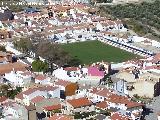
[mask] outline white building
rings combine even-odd
[[[42,84],[42,85],[46,85],[50,83],[50,79],[52,79],[43,75],[39,75],[35,77],[35,83]]]
[[[41,96],[45,98],[60,98],[60,88],[58,87],[48,86],[44,86],[46,87],[42,87],[29,89],[25,91],[18,94],[15,98],[15,100],[19,103],[29,106],[30,105],[30,101],[34,98],[38,96]]]
[[[30,83],[32,78],[32,73],[28,72],[29,71],[25,72],[19,71],[15,72],[14,70],[9,73],[5,73],[5,74],[4,78],[9,81],[9,82],[14,84],[16,86],[20,86],[21,87],[25,84]]]
[[[28,120],[28,113],[27,109],[23,106],[13,102],[9,101],[8,103],[11,103],[5,106],[3,106],[4,108],[2,114],[4,115],[4,119],[7,120],[18,120],[19,119]]]

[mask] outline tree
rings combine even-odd
[[[40,60],[36,60],[32,62],[32,70],[36,72],[44,72],[44,73],[48,71],[48,66],[47,62],[44,62]]]
[[[22,88],[20,87],[16,87],[16,89],[9,90],[7,94],[7,97],[11,99],[14,99],[16,95],[22,91]]]
[[[8,93],[10,88],[11,88],[11,86],[4,84],[3,83],[0,87],[1,94],[5,96],[7,96]]]
[[[159,21],[160,17],[160,2],[159,0],[155,0],[155,2],[143,2],[140,4],[129,4],[121,5],[121,4],[113,6],[105,6],[101,8],[104,8],[100,10],[107,12],[104,14],[108,14],[112,15],[112,17],[118,18],[124,20],[130,21],[129,23],[128,21],[128,26],[132,26],[131,28],[129,27],[129,29],[135,30],[138,34],[142,36],[148,33],[150,33],[154,36],[155,36],[150,29],[150,27],[154,27],[154,29],[158,30],[160,29],[160,25]],[[106,0],[101,0],[104,1]]]
[[[35,46],[36,45],[39,43],[41,43],[48,40],[45,34],[45,32],[33,32],[33,34],[29,36],[29,38]],[[43,28],[40,30],[43,31]],[[38,21],[40,22],[42,21]],[[41,24],[42,24],[43,23],[41,23]]]
[[[110,76],[110,74],[106,74],[102,79],[100,79],[99,85],[103,82],[105,84],[111,85],[113,82]]]
[[[0,51],[6,52],[5,46],[0,46]]]
[[[17,12],[19,12],[23,11],[23,7],[27,7],[23,5],[24,6],[20,5],[17,7],[17,5],[10,5],[9,7],[12,11]]]
[[[32,41],[31,43],[30,39],[26,38],[20,38],[20,40],[15,40],[13,43],[16,48],[22,52],[27,54],[28,52],[32,51],[34,47],[33,46]]]
[[[39,56],[43,57],[49,64],[51,68],[52,71],[53,69],[53,64],[55,64],[61,66],[68,63],[69,62],[71,57],[70,56],[70,55],[61,48],[59,44],[53,43],[55,44],[48,43],[50,42],[47,42],[43,43],[39,43],[39,44],[36,51],[38,52],[36,54]]]
[[[77,58],[72,58],[68,63],[69,66],[73,66],[78,67],[80,65],[81,65],[82,62]]]

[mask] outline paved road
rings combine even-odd
[[[148,115],[146,115],[145,119],[148,120],[157,120],[157,113],[160,112],[160,96],[156,97],[155,97],[151,103],[150,105],[146,105],[146,107],[150,109],[150,111]]]

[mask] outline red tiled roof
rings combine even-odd
[[[59,104],[57,105],[47,106],[43,107],[44,109],[48,111],[61,109],[61,104]]]
[[[142,105],[144,104],[135,102],[129,100],[127,97],[121,96],[114,94],[108,97],[110,98],[106,100],[112,103],[118,103],[125,104],[127,108],[131,108],[140,106],[144,106]]]
[[[126,106],[128,107],[126,108],[131,108],[140,106],[144,106],[144,104],[135,102],[129,101]]]
[[[15,96],[15,98],[20,99],[22,100],[23,98],[23,92],[20,93]]]
[[[16,98],[21,99],[23,99],[23,94],[28,95],[34,92],[39,90],[40,91],[53,91],[57,89],[59,87],[47,86],[43,86],[45,87],[31,88],[29,89],[16,95]]]
[[[1,96],[0,99],[0,103],[5,101],[6,100],[8,99],[4,96]]]
[[[43,100],[44,98],[45,100],[45,98],[41,96],[37,96],[32,99],[31,100],[32,103],[37,103]]]
[[[77,67],[67,67],[63,69],[66,71],[76,71],[80,69]]]
[[[160,53],[157,53],[154,57],[154,58],[159,59],[160,59]]]
[[[88,6],[82,3],[78,3],[78,4],[71,5],[75,7],[73,8],[83,9],[88,8]]]
[[[147,70],[153,69],[160,70],[160,67],[155,65],[151,65],[153,66],[147,66],[146,65],[145,70]]]
[[[36,89],[38,88],[31,88],[23,92],[23,94],[28,95],[38,90]]]
[[[46,79],[47,78],[43,75],[38,75],[38,77],[37,75],[35,79],[40,80],[41,81]]]
[[[127,104],[125,103],[129,101],[127,97],[121,96],[115,94],[111,94],[113,95],[109,96],[109,99],[107,101],[114,103],[118,103]]]
[[[27,90],[16,95],[16,98],[21,99],[23,99],[23,94],[28,95],[38,90],[35,88],[31,88]]]
[[[4,64],[0,65],[0,73],[1,75],[7,73],[11,72],[14,68],[15,71],[26,71],[26,67],[28,66],[20,62],[14,62],[16,63],[12,63]]]
[[[96,92],[94,94],[105,97],[107,97],[113,94],[114,93],[110,93],[112,92],[108,89],[103,89],[99,90],[95,90],[92,92]]]
[[[156,62],[160,61],[160,53],[157,53],[153,58],[151,61],[152,62]]]
[[[111,115],[111,120],[130,120],[132,119],[127,116],[123,115],[122,115],[119,113],[113,113],[115,114]]]
[[[55,85],[58,85],[66,87],[68,85],[72,83],[73,82],[62,80],[57,80],[59,81],[55,82]]]
[[[102,109],[106,109],[108,106],[107,102],[103,101],[103,102],[98,103],[97,102],[96,107]]]
[[[49,120],[74,120],[72,117],[65,115],[54,114],[53,116],[48,119]]]
[[[92,105],[92,102],[86,98],[80,98],[76,99],[68,100],[67,102],[73,106],[75,108],[86,106]]]

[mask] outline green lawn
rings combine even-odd
[[[87,41],[85,42],[73,43],[62,45],[62,46],[66,52],[67,50],[72,56],[77,58],[81,60],[82,63],[87,64],[94,62],[102,61],[102,60],[106,62],[120,62],[135,58],[140,56],[138,56],[133,54],[125,51],[118,48],[113,47],[109,45],[107,45],[98,41]]]

